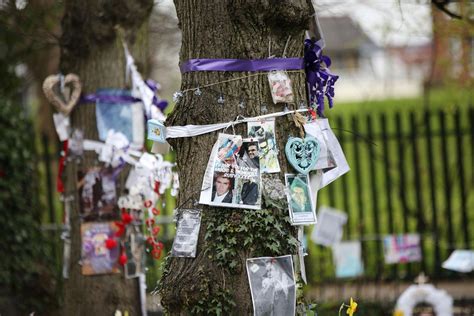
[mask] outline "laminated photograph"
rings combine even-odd
[[[136,225],[131,225],[127,230],[127,239],[125,243],[124,242],[126,257],[127,255],[127,262],[125,265],[125,274],[126,278],[137,278],[140,274],[145,273],[145,239],[143,235],[140,231],[140,227]]]
[[[172,248],[171,255],[175,257],[184,257],[195,258],[198,240],[201,221],[201,211],[197,209],[183,209],[179,211],[179,217],[177,221],[177,226],[176,233],[173,244]]]
[[[285,255],[287,256],[272,257],[249,258],[246,262],[246,266],[250,287],[254,312],[255,316],[275,315],[290,316],[295,315],[296,295],[296,289],[293,266],[292,255]]]
[[[218,140],[213,149],[204,177],[200,199],[200,203],[215,206],[235,208],[256,209],[260,209],[261,200],[259,158],[255,153],[258,152],[258,141],[250,139],[243,139],[238,135],[219,134]]]
[[[331,165],[335,163],[335,167],[328,167],[327,169],[323,169],[323,174],[320,183],[318,190],[326,186],[349,171],[350,169],[341,146],[338,141],[334,133],[331,129],[329,125],[328,119],[318,119],[309,124],[305,124],[304,127],[306,133],[319,139],[321,137],[320,133],[324,138],[324,142],[327,146],[326,158],[320,157],[318,160],[322,159],[324,164],[325,161]],[[310,176],[311,177],[315,176],[313,172]],[[319,155],[323,155],[322,151]]]
[[[363,265],[361,255],[361,245],[360,241],[347,241],[334,244],[332,248],[333,255],[333,259],[335,263],[336,269],[336,277],[341,278],[357,277],[363,274]]]
[[[114,222],[110,221],[111,222],[97,222],[81,223],[82,251],[81,250],[82,267],[82,275],[90,275],[114,273],[118,273],[120,272],[118,260],[120,247],[115,247],[109,250],[106,246],[106,240],[115,238],[117,227]]]
[[[417,262],[421,261],[422,255],[420,245],[420,234],[400,234],[396,235],[388,235],[383,238],[385,264],[391,264],[413,262]]]
[[[315,210],[315,203],[310,193],[312,192],[310,185],[308,175],[296,174],[285,174],[285,178],[286,192],[288,203],[290,218],[292,225],[315,224],[317,221]]]
[[[130,147],[134,149],[140,149],[144,146],[145,132],[145,122],[142,102],[126,102],[122,101],[118,102],[101,100],[96,102],[96,111],[97,127],[100,140],[105,141],[109,130],[113,130],[116,132],[120,132],[126,136],[130,144]],[[131,98],[131,91],[115,89],[104,89],[98,91],[97,94],[101,96],[110,96],[111,98]]]
[[[343,233],[343,226],[347,221],[347,214],[343,212],[333,208],[323,206],[319,208],[318,217],[318,221],[317,225],[313,229],[311,237],[312,241],[318,244],[325,246],[331,246],[341,241]]]
[[[79,179],[78,184],[80,200],[80,214],[86,217],[95,215],[112,214],[117,207],[116,184],[115,178],[116,178],[117,169],[111,168],[101,168],[95,167],[90,169],[84,174],[78,174]]]
[[[263,120],[255,122],[248,122],[248,135],[250,138],[254,138],[258,139],[259,144],[259,148],[258,153],[260,164],[260,169],[261,173],[275,173],[280,172],[280,168],[278,158],[278,151],[276,143],[275,134],[275,121],[274,117],[269,119]]]
[[[268,73],[268,78],[270,86],[272,98],[275,104],[280,103],[292,103],[294,100],[293,95],[293,91],[291,85],[291,81],[288,76],[288,74],[284,71],[272,71]]]

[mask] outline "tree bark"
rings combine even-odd
[[[236,240],[226,240],[230,251],[236,251],[237,266],[233,268],[225,261],[216,261],[215,250],[222,241],[205,237],[206,233],[215,236],[213,231],[216,220],[227,228],[222,234],[232,234],[239,225],[255,211],[201,206],[203,210],[197,257],[193,259],[167,258],[163,276],[159,285],[163,305],[171,315],[183,315],[191,313],[216,314],[221,310],[225,314],[245,315],[252,314],[253,308],[244,260],[251,257],[296,254],[296,248],[281,247],[273,251],[259,246],[273,240],[276,235],[283,240],[296,235],[296,230],[286,220],[287,210],[272,209],[263,201],[262,223],[269,217],[276,217],[275,225],[283,227],[287,234],[282,236],[269,224],[265,232],[250,231],[245,234],[236,234]],[[182,35],[181,62],[195,58],[228,58],[251,59],[269,58],[269,54],[282,57],[287,42],[286,57],[303,57],[304,35],[313,11],[310,1],[302,0],[283,1],[269,0],[237,0],[231,1],[213,0],[203,1],[175,0]],[[263,74],[202,89],[202,95],[198,96],[191,92],[186,93],[176,106],[165,125],[170,126],[193,124],[208,124],[232,121],[239,115],[254,117],[262,114],[261,104],[265,104],[269,113],[283,110],[284,104],[273,104],[266,74]],[[178,205],[186,201],[184,207],[192,207],[193,198],[198,200],[203,177],[212,147],[218,137],[216,132],[195,137],[174,139],[169,142],[176,151],[177,163],[180,179],[180,192]],[[285,173],[290,172],[284,154],[284,146],[289,135],[298,136],[299,132],[289,115],[276,119],[276,132],[281,172],[277,175],[283,182]],[[248,72],[193,72],[183,74],[181,90],[248,75]],[[296,99],[296,103],[288,106],[295,110],[300,101],[306,101],[304,72],[290,74]],[[246,135],[245,123],[235,126],[235,134]],[[243,238],[253,234],[253,244],[243,248]],[[216,103],[221,92],[226,100],[223,105]],[[244,109],[238,106],[242,100],[246,103]]]
[[[153,5],[153,0],[88,1],[86,5],[83,1],[72,0],[65,3],[65,12],[62,23],[63,33],[60,41],[61,49],[61,69],[64,74],[72,72],[78,74],[83,84],[83,94],[93,93],[100,88],[125,88],[125,62],[122,44],[116,35],[116,25],[120,26],[124,31],[130,49],[141,71],[145,72],[147,45],[147,20]],[[74,196],[71,215],[71,251],[69,279],[65,280],[64,289],[64,315],[113,315],[115,310],[127,311],[132,315],[141,315],[139,300],[138,279],[125,279],[124,274],[115,274],[91,276],[82,276],[80,262],[81,256],[81,244],[79,208],[79,198],[77,188],[77,175],[79,170],[85,170],[97,164],[97,154],[85,151],[82,163],[71,161],[67,163],[65,172],[66,178],[66,190],[64,196]],[[98,135],[96,125],[94,104],[78,104],[72,113],[71,118],[72,127],[83,129],[85,139],[98,140]],[[126,174],[122,171],[119,182],[123,184]],[[119,185],[116,195],[120,196],[123,186]]]

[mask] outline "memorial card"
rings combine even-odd
[[[180,209],[179,212],[179,217],[177,221],[177,228],[175,236],[171,253],[175,257],[188,257],[192,258],[196,257],[196,250],[198,241],[201,219],[201,214],[200,210],[194,209]]]
[[[120,272],[118,260],[120,247],[115,247],[109,250],[106,246],[106,240],[109,239],[115,238],[115,232],[117,231],[117,227],[114,222],[90,222],[81,224],[82,248],[82,275],[90,275],[114,273],[118,273]]]

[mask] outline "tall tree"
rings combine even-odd
[[[261,211],[219,208],[203,206],[203,215],[196,259],[168,258],[160,284],[161,302],[171,315],[184,315],[190,313],[217,314],[221,311],[225,314],[246,315],[252,313],[252,304],[245,266],[245,260],[252,257],[296,254],[295,230],[287,221],[287,210],[274,208],[265,199]],[[196,58],[225,58],[254,59],[267,58],[271,55],[302,58],[304,36],[313,12],[311,1],[303,0],[280,1],[242,0],[231,1],[213,0],[203,1],[175,0],[179,22],[182,32],[181,62]],[[232,121],[239,115],[250,117],[264,114],[267,107],[269,113],[283,110],[283,104],[273,105],[266,75],[262,74],[217,85],[209,89],[202,89],[202,96],[187,92],[177,104],[165,125],[208,124]],[[217,138],[217,133],[210,133],[198,137],[174,139],[170,142],[176,153],[181,186],[178,204],[191,207],[194,199],[198,199],[203,177],[211,149]],[[249,75],[242,72],[192,72],[183,74],[181,90]],[[283,181],[285,172],[290,172],[283,151],[288,135],[298,136],[298,131],[290,116],[277,118],[276,126],[277,144],[280,151],[279,160],[282,170],[277,176]],[[304,73],[290,73],[297,104],[306,100]],[[237,134],[245,135],[246,130],[242,123],[234,129]],[[222,91],[225,100],[223,104],[216,102]],[[245,101],[245,108],[239,107],[240,101]]]
[[[124,30],[125,37],[141,71],[146,72],[147,32],[147,20],[153,5],[153,0],[88,1],[86,5],[83,1],[71,0],[65,2],[65,10],[62,25],[63,32],[60,40],[61,52],[61,72],[66,73],[77,73],[83,84],[83,93],[93,93],[99,88],[125,88],[125,59],[122,45],[117,35],[117,26]],[[66,165],[66,195],[72,194],[75,198],[71,215],[71,248],[70,277],[65,282],[65,298],[64,315],[112,315],[116,309],[126,310],[132,315],[140,315],[138,283],[137,279],[126,279],[120,274],[91,276],[82,276],[79,262],[81,258],[81,244],[79,207],[77,189],[77,173],[79,169],[85,170],[97,163],[96,153],[86,153],[81,165],[71,162]],[[82,128],[85,139],[98,139],[94,104],[77,105],[71,116],[72,128]]]

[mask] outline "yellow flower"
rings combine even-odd
[[[404,316],[404,315],[403,311],[399,310],[397,310],[394,312],[394,316]]]
[[[352,316],[353,316],[353,315],[356,311],[357,310],[357,306],[358,304],[354,301],[352,297],[350,299],[350,304],[347,309],[346,312],[347,315]]]

